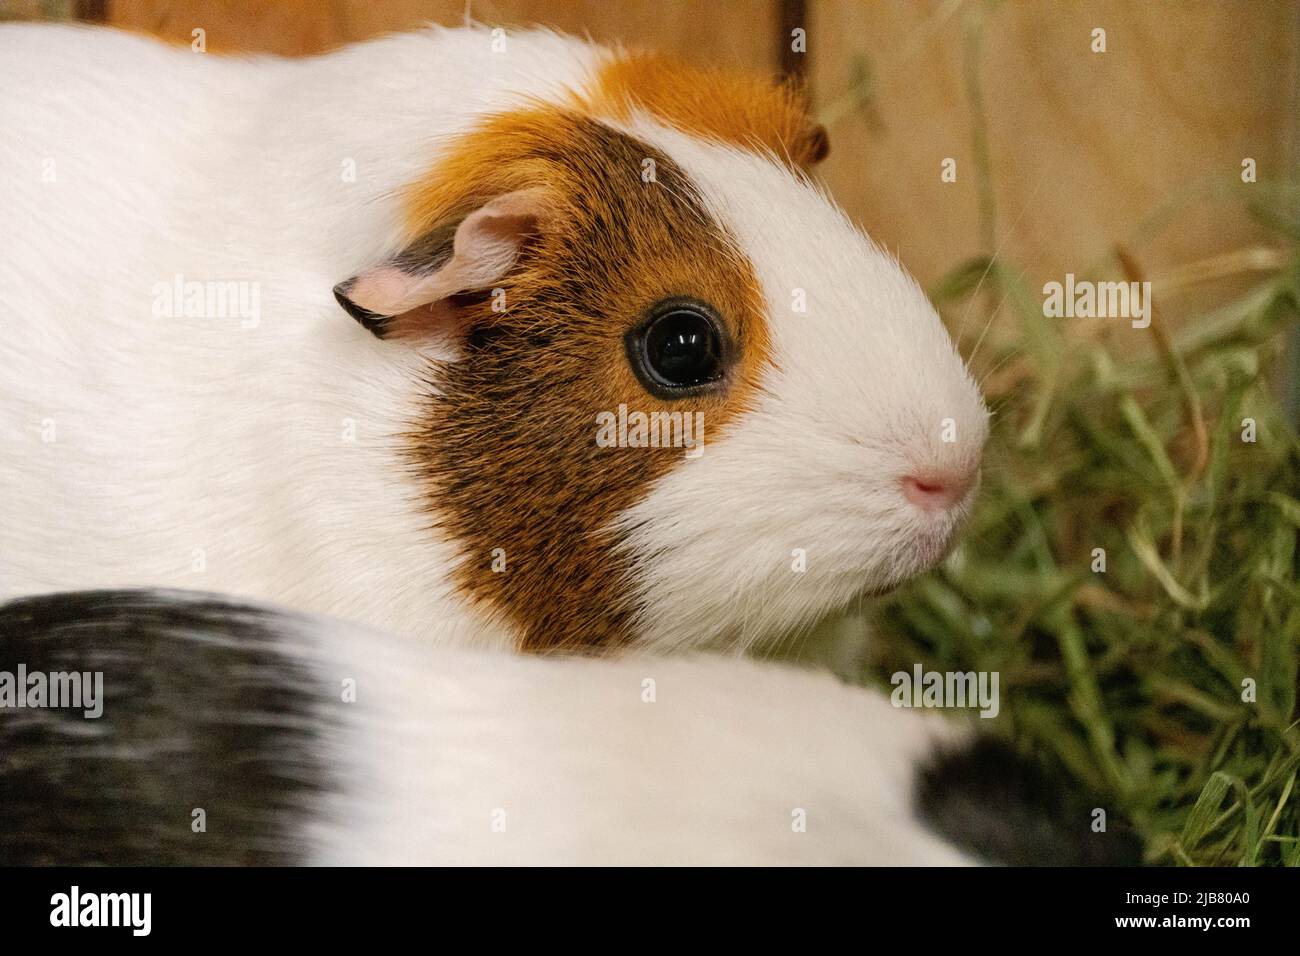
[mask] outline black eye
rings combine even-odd
[[[702,303],[686,300],[670,300],[655,305],[645,323],[628,335],[627,345],[629,357],[642,383],[653,394],[668,398],[680,397],[684,394],[694,394],[723,377],[723,339],[719,321],[711,308]]]

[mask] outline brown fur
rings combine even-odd
[[[671,159],[649,145],[576,111],[539,107],[499,116],[465,138],[409,196],[410,241],[438,234],[496,195],[523,188],[543,188],[550,211],[504,287],[508,311],[494,314],[487,296],[462,297],[456,304],[467,335],[464,358],[434,370],[435,385],[411,444],[412,459],[427,485],[431,512],[441,530],[461,545],[465,559],[454,574],[464,594],[494,615],[502,615],[520,629],[524,650],[592,649],[616,645],[628,639],[634,606],[632,571],[604,527],[670,469],[692,467],[681,448],[598,448],[596,415],[625,403],[630,411],[704,412],[707,442],[751,401],[768,355],[765,303],[752,268],[720,225],[708,218],[688,177]],[[656,302],[671,296],[688,296],[710,302],[724,319],[736,355],[723,393],[665,401],[650,396],[636,379],[625,354],[624,337]],[[506,553],[507,571],[494,574],[491,555],[498,547]],[[642,182],[642,160],[655,160],[657,182]]]
[[[663,123],[691,133],[744,148],[768,151],[790,166],[806,169],[825,158],[830,148],[825,129],[808,118],[802,93],[796,86],[771,82],[749,73],[688,67],[667,58],[647,53],[622,53],[610,60],[598,75],[596,85],[579,100],[594,114],[625,121],[633,109],[643,109]]]

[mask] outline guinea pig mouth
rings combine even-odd
[[[952,553],[959,541],[963,522],[958,521],[944,533],[933,535],[918,535],[911,548],[910,559],[885,581],[864,586],[860,593],[862,599],[871,600],[887,596],[914,579],[932,571]]]
[[[887,596],[897,591],[904,585],[930,571],[938,562],[924,564],[919,570],[900,574],[889,581],[866,586],[859,594],[861,600],[876,600]]]

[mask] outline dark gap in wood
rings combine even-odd
[[[794,81],[806,86],[809,52],[796,52],[793,48],[792,31],[798,28],[804,29],[806,41],[808,5],[806,0],[777,0],[778,10],[777,55],[779,69],[782,79]]]
[[[82,21],[104,23],[107,19],[107,0],[76,0],[74,7],[74,14],[75,18]]]

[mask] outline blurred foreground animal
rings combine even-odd
[[[827,675],[721,656],[529,657],[427,646],[327,621],[193,593],[137,591],[53,595],[0,605],[0,864],[848,864],[953,865],[973,862],[1070,863],[1136,860],[1130,843],[1090,832],[1086,810],[1069,810],[1023,759],[934,714],[896,709],[877,691],[845,686]],[[45,675],[48,689],[75,672],[87,693],[101,675],[99,700],[43,700],[64,706],[16,707],[2,688],[21,669],[26,676]]]

